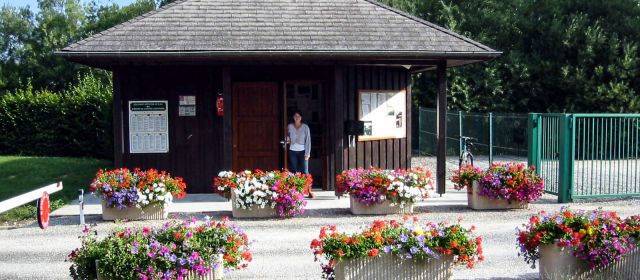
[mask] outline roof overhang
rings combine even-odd
[[[267,51],[263,50],[249,51],[136,51],[98,52],[63,51],[54,53],[69,60],[91,66],[107,69],[120,65],[145,64],[220,64],[238,63],[243,64],[249,62],[274,62],[306,64],[310,63],[317,64],[329,63],[397,65],[427,66],[432,65],[439,61],[447,61],[447,67],[454,67],[491,60],[500,56],[502,52],[444,52],[422,51],[346,51],[342,50],[330,51]]]

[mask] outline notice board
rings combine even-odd
[[[168,153],[169,149],[168,116],[168,101],[129,101],[129,133],[130,153]]]
[[[359,141],[366,141],[387,139],[406,138],[406,90],[397,91],[379,90],[358,90],[359,120],[364,121],[364,134],[357,137]]]

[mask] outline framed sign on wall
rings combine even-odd
[[[406,90],[397,91],[379,90],[358,90],[359,120],[364,121],[364,134],[358,137],[358,141],[365,141],[389,139],[402,138],[406,138]]]
[[[129,101],[129,135],[130,153],[168,153],[169,149],[168,128],[168,101]]]

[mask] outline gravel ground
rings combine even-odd
[[[281,220],[231,220],[246,230],[253,242],[251,246],[255,259],[246,270],[228,273],[227,279],[320,279],[320,266],[314,262],[309,245],[312,239],[317,237],[320,226],[335,225],[342,231],[352,232],[377,219],[400,219],[399,215],[377,216],[354,216],[349,213],[348,199],[336,199],[331,192],[318,192],[316,198],[309,201],[308,209],[303,217]],[[538,279],[538,272],[518,257],[515,242],[515,228],[526,222],[530,216],[541,210],[556,211],[562,205],[556,204],[556,196],[546,195],[539,201],[530,205],[529,209],[502,211],[472,211],[466,207],[466,194],[449,187],[445,195],[431,198],[416,205],[416,215],[423,221],[454,221],[464,216],[463,224],[476,225],[478,234],[484,236],[485,261],[477,265],[475,269],[455,268],[454,279]],[[20,227],[0,229],[0,279],[68,279],[69,263],[63,262],[66,255],[81,244],[77,237],[83,228],[77,224],[78,217],[73,215],[52,217],[50,227],[43,231],[33,222]],[[582,201],[571,204],[574,209],[594,209],[600,207],[606,210],[615,210],[623,217],[640,213],[640,199],[606,199]],[[200,212],[172,214],[173,218],[202,217],[206,215],[216,218],[232,215],[230,203],[213,198],[205,203],[200,196],[193,207],[206,207],[210,212]],[[98,215],[87,215],[87,223],[97,223],[96,229],[103,234],[117,225],[111,222],[103,222]],[[433,164],[429,159],[417,158],[413,166],[422,165],[434,170]],[[161,222],[131,222],[126,225],[139,226],[153,224],[158,226]],[[183,204],[180,209],[188,209],[190,204]]]

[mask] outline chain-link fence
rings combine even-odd
[[[457,111],[448,111],[447,116],[447,140],[446,147],[447,161],[451,161],[457,165],[457,161],[461,148],[460,135],[476,138],[473,142],[474,146],[473,151],[475,162],[481,165],[487,165],[493,161],[510,161],[527,162],[527,136],[528,132],[527,125],[527,114],[491,113],[476,113]],[[437,113],[435,108],[418,108],[418,126],[416,130],[417,136],[414,152],[414,156],[435,156],[437,144]]]

